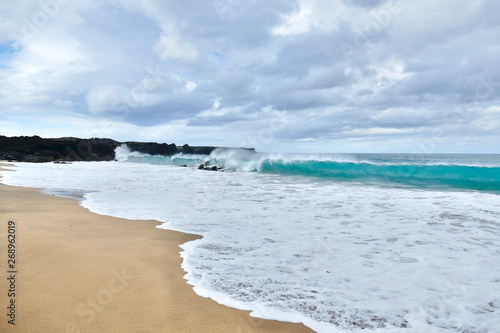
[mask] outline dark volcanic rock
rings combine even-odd
[[[210,155],[212,151],[218,148],[219,147],[207,146],[194,146],[189,148],[192,150],[191,154],[204,155]]]
[[[189,146],[188,144],[184,144],[182,147],[176,146],[173,142],[172,144],[149,142],[124,142],[131,150],[152,155],[159,155],[170,156],[181,153],[186,154],[211,155],[209,154],[213,151],[219,147],[207,146]]]
[[[124,144],[110,139],[100,138],[84,139],[69,137],[50,139],[45,139],[38,136],[34,136],[8,137],[0,135],[0,160],[13,160],[25,162],[75,161],[110,161],[115,159],[115,148]],[[186,144],[180,148],[174,144],[147,142],[124,142],[131,150],[152,155],[158,155],[171,156],[178,153],[208,155],[218,147],[208,146],[192,147]]]
[[[221,168],[216,167],[218,166],[205,166],[204,164],[200,164],[198,168],[199,170],[214,171],[218,171],[223,169]]]
[[[147,154],[154,155],[159,155],[170,156],[175,154],[180,153],[180,151],[175,144],[170,144],[162,143],[160,144],[152,142],[124,142],[131,150]]]
[[[193,148],[191,147],[187,144],[185,144],[182,148],[182,153],[185,154],[194,154]]]
[[[25,136],[19,137],[10,137],[0,136],[0,159],[9,160],[14,160],[26,162],[46,162],[59,160],[70,161],[105,161],[114,159],[114,150],[120,143],[110,139],[83,139],[67,137],[68,138],[48,139],[44,139],[37,136],[29,137]]]

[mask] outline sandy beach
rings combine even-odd
[[[153,221],[132,221],[93,214],[80,206],[76,200],[44,194],[41,190],[0,185],[0,263],[1,272],[0,289],[2,314],[0,324],[0,332],[225,332],[312,332],[300,324],[285,323],[251,318],[247,312],[229,308],[197,295],[183,278],[185,273],[181,268],[180,245],[199,236],[154,228],[160,223]],[[16,260],[13,274],[8,273],[7,240],[5,236],[9,231],[9,221],[11,221],[11,233],[15,232]],[[8,323],[9,303],[12,298],[15,302],[15,326]],[[7,296],[14,281],[15,296]],[[13,275],[12,281],[7,280]]]

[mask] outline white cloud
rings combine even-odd
[[[54,102],[55,107],[56,106],[66,108],[70,108],[74,106],[76,104],[68,100],[61,100],[59,99]]]
[[[97,114],[109,112],[116,112],[119,105],[123,103],[124,97],[126,93],[126,89],[116,86],[100,86],[96,87],[93,87],[87,95],[86,98],[87,103],[89,112],[93,114]]]
[[[157,43],[155,44],[154,49],[162,60],[166,61],[170,59],[180,59],[189,61],[193,61],[197,59],[199,55],[195,47],[187,41],[183,40],[181,36],[179,36],[171,26],[164,24],[162,27],[163,31]]]
[[[192,92],[198,85],[199,83],[191,81],[174,74],[173,76],[172,74],[172,79],[176,80],[185,84],[185,88],[188,92]]]
[[[402,134],[411,132],[413,131],[408,129],[386,128],[382,128],[377,127],[373,128],[361,129],[356,129],[348,131],[345,131],[344,134],[351,135],[359,136],[374,135],[381,135]]]
[[[368,68],[373,69],[375,73],[375,77],[377,81],[377,86],[381,88],[388,88],[392,86],[405,79],[412,78],[410,77],[414,74],[410,72],[406,72],[405,67],[405,62],[401,59],[397,59],[393,58],[383,63],[379,63],[374,65],[368,66]]]
[[[339,17],[343,15],[347,10],[346,6],[339,0],[299,0],[296,10],[289,14],[283,15],[282,20],[283,22],[272,30],[273,34],[278,35],[291,35],[308,33],[313,29],[323,32],[330,32],[338,27],[340,22]]]

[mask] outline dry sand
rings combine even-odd
[[[197,295],[183,278],[185,273],[181,268],[180,245],[199,236],[153,228],[159,223],[154,221],[133,221],[103,216],[91,213],[79,205],[76,200],[43,194],[41,190],[0,185],[0,306],[1,310],[0,332],[222,332],[313,332],[302,325],[250,318],[247,312],[229,308]],[[16,231],[15,297],[8,297],[9,283],[7,243],[8,221],[15,221]],[[9,300],[15,298],[16,314],[15,326],[8,324]]]

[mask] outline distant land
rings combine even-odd
[[[133,151],[154,155],[172,156],[178,153],[208,155],[214,150],[220,147],[206,146],[189,146],[187,143],[180,147],[173,143],[169,144],[165,143],[147,142],[120,142],[106,138],[98,138],[84,139],[72,137],[54,138],[42,138],[38,136],[30,136],[8,137],[0,135],[0,160],[27,162],[75,161],[111,161],[115,159],[115,148],[125,144]]]

